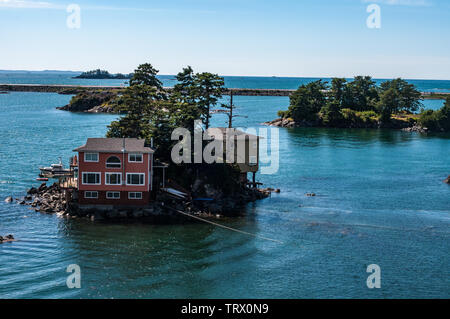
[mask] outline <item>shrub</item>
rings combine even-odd
[[[285,111],[281,110],[277,112],[277,115],[281,118],[287,118],[291,116],[289,111],[287,110]]]

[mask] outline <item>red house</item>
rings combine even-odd
[[[150,193],[152,189],[153,163],[153,155],[154,151],[149,147],[145,147],[143,139],[127,138],[88,138],[86,144],[75,149],[74,152],[78,152],[78,204],[83,205],[133,206],[142,206],[148,204],[150,200]]]

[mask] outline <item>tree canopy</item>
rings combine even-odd
[[[157,89],[162,90],[162,82],[155,76],[160,72],[154,68],[150,63],[146,63],[138,66],[129,82],[130,86],[139,85],[145,85],[157,88]]]
[[[290,97],[290,105],[287,111],[279,112],[280,116],[292,118],[297,122],[307,122],[315,125],[336,126],[346,126],[348,118],[355,116],[359,113],[367,118],[378,117],[379,122],[386,123],[390,121],[392,115],[402,112],[410,113],[418,110],[421,105],[421,94],[413,85],[402,79],[397,79],[386,81],[377,86],[370,76],[356,76],[351,82],[343,78],[332,78],[331,85],[320,80],[301,85]]]
[[[117,120],[112,122],[108,127],[107,137],[126,137],[145,138],[148,144],[153,139],[157,157],[168,159],[173,141],[171,141],[171,133],[175,128],[180,127],[193,130],[195,120],[202,119],[208,129],[210,116],[210,108],[217,104],[222,95],[224,82],[222,78],[215,74],[207,73],[199,73],[195,74],[190,66],[183,69],[176,77],[178,82],[170,94],[162,89],[162,84],[156,77],[158,72],[148,63],[139,66],[136,70],[134,76],[130,82],[130,86],[126,88],[114,106],[116,111],[125,114]]]
[[[421,126],[429,129],[433,131],[437,131],[450,132],[450,97],[447,97],[443,107],[439,110],[435,111],[429,110],[422,112],[420,117],[418,121]]]

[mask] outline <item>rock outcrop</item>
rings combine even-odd
[[[428,128],[417,125],[415,125],[411,127],[404,128],[401,130],[408,132],[415,132],[419,133],[424,134],[428,133]]]
[[[444,183],[450,184],[450,174],[444,181]]]
[[[240,192],[225,196],[220,190],[210,185],[202,185],[207,195],[211,197],[211,201],[200,202],[189,200],[184,200],[176,199],[166,194],[158,193],[156,199],[144,207],[122,208],[112,208],[81,207],[75,202],[68,200],[64,190],[59,187],[56,183],[50,186],[43,183],[38,187],[31,187],[22,199],[16,199],[20,205],[26,205],[37,212],[48,214],[56,214],[61,217],[76,218],[87,218],[93,221],[106,220],[111,220],[142,219],[157,223],[173,223],[191,221],[188,216],[177,213],[177,210],[185,212],[196,216],[207,217],[219,217],[223,215],[231,216],[240,214],[240,209],[246,204],[269,196],[271,192],[280,192],[280,189],[260,189],[243,187]]]
[[[114,111],[111,106],[108,105],[108,103],[117,96],[117,93],[110,91],[103,90],[94,92],[89,91],[80,93],[73,97],[68,105],[61,107],[56,108],[62,110],[73,112],[108,113],[113,113]]]
[[[6,237],[0,236],[0,244],[3,243],[9,242],[16,241],[14,237],[12,236],[14,235],[9,234],[11,235],[4,236]]]
[[[18,201],[20,205],[27,205],[31,206],[34,210],[43,213],[57,213],[64,214],[67,209],[67,202],[63,191],[55,182],[52,186],[47,186],[46,183],[42,183],[38,188],[33,187],[28,190],[26,195],[23,199]]]
[[[288,118],[277,118],[275,120],[263,123],[264,124],[269,126],[284,127],[289,128],[301,126],[292,119]]]

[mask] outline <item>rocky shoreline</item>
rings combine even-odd
[[[18,204],[29,206],[33,210],[45,214],[55,214],[60,217],[71,218],[85,218],[93,221],[102,220],[125,220],[142,219],[156,223],[168,223],[191,222],[192,220],[187,216],[179,213],[179,211],[196,216],[207,218],[219,218],[223,216],[230,216],[239,215],[239,210],[247,203],[268,197],[272,192],[279,193],[280,189],[256,189],[246,188],[246,191],[237,196],[231,197],[226,197],[216,200],[199,204],[194,204],[193,201],[174,199],[166,194],[159,193],[154,201],[144,207],[97,208],[92,206],[80,206],[68,196],[67,191],[62,189],[55,183],[49,187],[44,182],[38,187],[31,187],[23,198],[16,198],[15,200]],[[13,203],[14,199],[10,196],[4,200],[8,203]]]
[[[117,93],[109,91],[99,91],[97,92],[83,92],[79,93],[71,99],[70,103],[66,105],[61,107],[57,107],[57,109],[62,110],[73,112],[101,113],[114,113],[116,112],[112,106],[107,104],[117,97]]]
[[[389,125],[384,125],[380,122],[374,123],[368,123],[363,125],[351,124],[347,126],[338,128],[351,128],[374,129],[385,128],[392,129],[396,129],[401,130],[407,132],[416,132],[420,133],[425,134],[429,132],[428,128],[420,126],[416,124],[411,125],[410,123],[402,121],[394,121]],[[308,121],[297,122],[290,118],[276,118],[278,119],[262,123],[265,125],[279,127],[287,128],[308,127],[327,127],[322,125],[318,122],[314,122]]]

